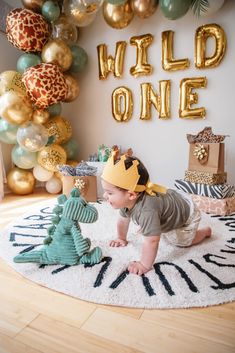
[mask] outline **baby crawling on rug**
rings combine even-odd
[[[114,151],[110,157],[104,169],[102,176],[102,186],[104,190],[104,197],[109,204],[115,209],[119,209],[119,217],[117,223],[117,239],[110,241],[110,247],[117,247],[128,246],[127,236],[130,220],[140,226],[140,230],[144,238],[140,260],[131,262],[128,267],[128,271],[134,274],[141,275],[151,270],[157,254],[160,237],[164,236],[171,244],[181,247],[188,247],[202,242],[205,238],[210,237],[212,232],[210,227],[198,229],[201,217],[200,212],[189,196],[183,193],[165,188],[159,185],[153,184],[149,181],[149,173],[141,161],[134,157],[123,155],[118,160],[116,151]]]

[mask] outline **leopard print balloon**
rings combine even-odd
[[[6,32],[9,43],[10,42],[17,48],[25,52],[41,52],[44,46],[49,39],[51,33],[51,29],[49,24],[43,17],[43,16],[32,11],[27,9],[16,8],[8,13],[6,20]]]
[[[22,81],[26,88],[27,93],[31,100],[37,107],[41,109],[45,109],[49,106],[57,103],[64,100],[67,95],[68,88],[63,74],[58,66],[54,64],[41,63],[41,64],[31,67],[25,71],[22,77]]]

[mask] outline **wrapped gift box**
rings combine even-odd
[[[223,199],[229,197],[235,196],[235,188],[233,185],[225,184],[210,185],[206,184],[195,183],[188,181],[180,179],[177,180],[176,179],[174,185],[179,189],[187,193],[199,195],[213,198],[218,199]]]
[[[103,198],[103,194],[104,192],[101,183],[101,175],[106,164],[106,162],[101,162],[97,161],[97,162],[90,161],[85,162],[89,165],[94,167],[97,168],[96,174],[97,180],[97,193],[98,199],[102,199]]]
[[[62,177],[63,190],[63,194],[64,194],[68,197],[71,191],[74,187],[77,187],[81,195],[82,196],[89,202],[96,202],[97,200],[97,180],[96,176],[72,176],[68,175]]]
[[[208,172],[194,171],[188,170],[186,171],[185,172],[185,176],[184,180],[187,181],[194,183],[206,184],[211,185],[222,184],[226,183],[227,179],[227,173],[212,173]]]
[[[197,195],[193,195],[194,194],[191,195],[192,199],[201,211],[212,214],[221,215],[221,216],[228,215],[234,212],[235,212],[235,196],[229,198],[221,199],[215,199],[208,197]]]

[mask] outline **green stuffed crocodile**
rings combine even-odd
[[[44,246],[39,250],[30,251],[26,253],[19,254],[13,258],[14,262],[19,263],[33,262],[37,263],[50,265],[55,264],[71,265],[84,264],[96,264],[101,262],[102,256],[101,248],[97,247],[90,250],[91,243],[89,238],[83,238],[79,224],[79,222],[86,223],[92,223],[96,221],[98,217],[98,213],[95,207],[87,203],[80,195],[78,189],[74,188],[71,192],[69,199],[64,195],[60,195],[58,198],[58,205],[53,210],[54,217],[52,219],[53,225],[47,228],[48,236],[44,241]]]

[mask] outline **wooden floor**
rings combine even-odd
[[[90,353],[126,353],[130,352],[165,353],[213,353],[235,353],[235,302],[207,308],[164,310],[145,310],[98,305],[78,300],[43,287],[23,278],[0,259],[0,353],[74,353],[79,352]],[[29,210],[31,205],[53,196],[39,190],[36,194],[25,196],[19,196],[7,195],[0,204],[0,229],[15,218]]]

